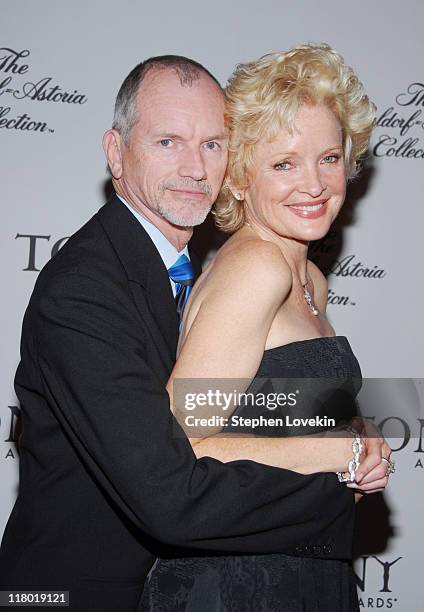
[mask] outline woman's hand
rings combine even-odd
[[[364,457],[361,461],[360,465],[356,474],[355,482],[346,484],[349,488],[356,489],[361,494],[368,494],[383,491],[388,483],[388,463],[384,459],[389,460],[392,451],[376,425],[369,421],[363,419],[357,418],[354,423],[354,427],[361,433],[364,446]]]

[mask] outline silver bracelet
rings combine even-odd
[[[354,437],[352,441],[352,447],[353,457],[351,461],[349,462],[347,471],[349,475],[344,477],[342,472],[336,472],[339,482],[343,483],[350,482],[354,482],[356,475],[356,473],[360,465],[360,455],[364,447],[362,442],[360,433],[356,430],[350,426],[346,428],[346,431],[351,432]]]

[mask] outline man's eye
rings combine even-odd
[[[214,141],[210,141],[206,143],[205,142],[205,147],[210,150],[216,150],[220,149],[220,144]]]
[[[164,147],[168,147],[172,144],[172,140],[170,139],[161,139],[160,141],[160,145]]]
[[[276,164],[272,167],[275,167],[273,168],[279,171],[284,171],[289,170],[292,164],[290,163],[292,162],[284,161],[286,162],[281,162]]]

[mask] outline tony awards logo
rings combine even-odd
[[[56,240],[50,244],[51,235],[45,235],[25,234],[17,233],[14,240],[20,240],[25,246],[25,253],[24,260],[25,264],[22,270],[25,271],[33,271],[38,272],[47,260],[55,255],[68,239],[68,237],[63,237]],[[40,247],[43,249],[42,256],[44,263],[39,262],[40,258],[39,253]]]
[[[358,587],[359,607],[366,608],[392,609],[399,603],[399,599],[396,595],[395,588],[396,584],[393,578],[393,567],[404,557],[399,557],[392,559],[383,558],[374,555],[361,557],[356,563],[356,582]],[[371,579],[374,586],[370,586]]]
[[[5,445],[5,451],[1,453],[4,459],[15,459],[17,452],[17,444],[19,433],[20,409],[16,406],[8,406],[6,411],[0,418],[0,430],[2,437],[2,441]]]

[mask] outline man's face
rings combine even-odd
[[[122,175],[120,180],[124,194],[132,205],[151,218],[152,213],[161,217],[172,224],[185,227],[192,227],[203,222],[218,195],[224,176],[227,160],[227,135],[224,123],[224,103],[223,96],[218,87],[206,74],[200,73],[199,79],[190,86],[183,86],[173,69],[153,69],[147,73],[140,87],[137,100],[137,120],[131,131],[128,144],[122,146]]]

